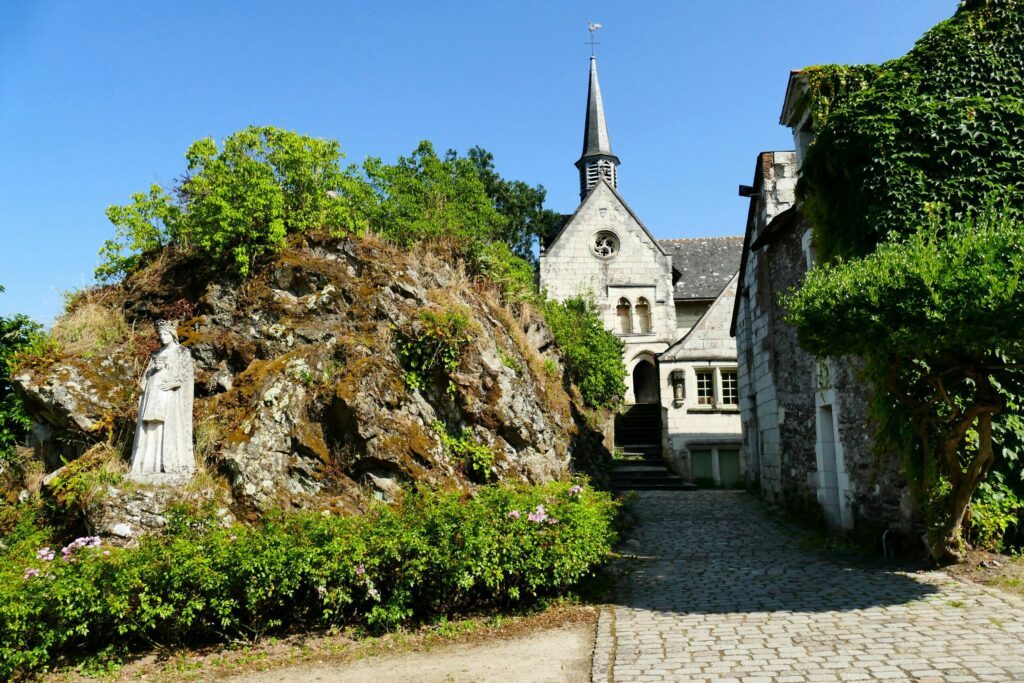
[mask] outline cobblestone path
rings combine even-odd
[[[910,573],[846,566],[801,549],[795,532],[769,519],[757,499],[745,493],[720,491],[680,492],[638,492],[639,524],[622,551],[636,556],[619,561],[627,565],[613,604],[602,609],[593,659],[592,681],[742,681],[746,683],[797,681],[1024,681],[1024,600],[975,585],[962,583],[941,572]]]

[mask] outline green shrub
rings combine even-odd
[[[999,551],[1003,549],[1004,538],[1011,527],[1015,527],[1020,523],[1021,515],[1024,511],[1024,503],[1004,481],[1002,477],[990,477],[990,480],[981,482],[974,493],[971,505],[971,538],[975,545],[988,550]]]
[[[544,304],[545,316],[555,340],[561,352],[567,375],[579,388],[585,403],[592,408],[612,407],[621,403],[624,396],[626,371],[622,360],[623,344],[621,340],[605,328],[600,319],[594,302],[584,297],[574,297],[561,302],[549,301]]]
[[[458,368],[463,349],[471,341],[469,317],[461,311],[438,311],[423,310],[418,323],[413,329],[396,333],[397,354],[405,371],[405,382],[410,389],[423,390],[431,379],[439,379],[445,383],[445,391],[450,395],[454,394],[456,388],[451,376]]]
[[[0,316],[0,462],[12,457],[15,445],[26,438],[31,427],[31,421],[26,414],[22,400],[14,391],[11,381],[13,372],[21,357],[35,350],[43,351],[43,346],[48,338],[40,325],[24,315],[19,314],[8,317]],[[0,286],[0,293],[5,289]]]
[[[22,555],[0,565],[0,678],[22,675],[46,666],[57,657],[71,654],[116,655],[109,647],[132,648],[157,642],[164,645],[253,637],[281,626],[362,625],[376,632],[412,622],[484,608],[504,607],[571,588],[605,559],[614,540],[614,504],[608,494],[565,482],[535,487],[494,486],[481,488],[475,497],[464,501],[459,493],[412,492],[396,507],[378,506],[365,516],[341,517],[313,513],[273,514],[253,526],[218,526],[212,513],[198,517],[180,512],[172,515],[164,536],[144,538],[137,548],[95,547],[96,539],[81,539],[62,550],[20,547]]]
[[[539,292],[537,287],[534,267],[530,262],[515,254],[505,242],[492,242],[483,244],[471,245],[464,250],[470,268],[482,277],[496,285],[500,292],[502,300],[508,304],[539,301]]]

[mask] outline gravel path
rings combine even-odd
[[[748,683],[815,681],[1024,681],[1024,601],[974,584],[961,583],[941,572],[906,572],[846,566],[800,549],[795,532],[770,520],[757,500],[747,493],[720,491],[678,492],[651,491],[638,493],[637,512],[641,521],[623,550],[636,556],[619,561],[627,566],[614,604],[602,609],[593,659],[592,681],[741,681]]]

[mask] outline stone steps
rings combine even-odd
[[[637,490],[695,490],[696,486],[676,475],[671,473],[660,459],[656,461],[646,459],[628,460],[617,460],[614,467],[610,473],[611,485],[613,489],[618,491]]]

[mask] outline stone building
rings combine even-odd
[[[863,383],[857,380],[857,362],[846,359],[817,359],[800,348],[794,328],[785,322],[779,298],[800,283],[815,261],[811,226],[796,201],[795,191],[801,160],[813,134],[807,109],[806,84],[799,71],[792,73],[780,122],[793,129],[796,151],[763,152],[758,156],[752,186],[740,186],[740,194],[750,201],[731,327],[737,343],[739,374],[739,400],[743,432],[743,456],[748,482],[757,487],[765,498],[791,508],[820,513],[832,528],[871,532],[896,524],[908,530],[912,514],[907,486],[900,473],[898,458],[877,455],[867,412],[868,398]]]
[[[627,379],[627,412],[617,423],[617,444],[656,458],[659,454],[678,475],[723,485],[739,485],[742,481],[735,342],[727,333],[742,242],[739,237],[672,240],[657,240],[618,192],[619,159],[612,151],[597,73],[596,59],[591,56],[583,152],[578,162],[581,204],[562,224],[560,229],[542,245],[539,269],[540,285],[552,299],[561,300],[582,294],[594,298],[606,327],[623,339]]]

